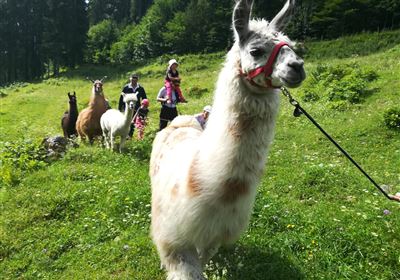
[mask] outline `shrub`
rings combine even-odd
[[[370,69],[361,68],[358,64],[354,63],[333,66],[331,65],[318,65],[315,70],[311,71],[309,79],[308,78],[300,91],[301,98],[305,101],[316,101],[321,99],[328,102],[333,102],[338,104],[340,108],[345,108],[344,103],[354,104],[362,102],[364,99],[371,91],[368,87],[369,83],[377,78],[376,72]]]
[[[60,86],[66,83],[67,81],[67,79],[63,77],[58,77],[60,78],[51,78],[44,80],[44,83],[47,85],[51,85]]]
[[[14,141],[13,143],[7,142],[0,143],[0,185],[10,186],[14,186],[18,184],[25,173],[40,169],[46,166],[46,152],[41,146],[29,140]]]
[[[400,130],[400,107],[393,107],[395,108],[390,108],[384,112],[384,122],[387,127],[391,129],[395,129]]]
[[[110,53],[111,45],[116,42],[119,37],[119,32],[117,26],[111,19],[107,19],[91,27],[88,32],[87,53],[87,61],[95,63],[103,63],[110,62]]]

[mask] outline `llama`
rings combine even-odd
[[[121,153],[128,135],[134,112],[135,103],[137,100],[136,94],[123,94],[123,100],[125,104],[125,112],[121,113],[120,111],[115,109],[111,109],[104,113],[101,118],[100,122],[106,147],[112,150],[114,149],[114,143],[117,136],[120,136],[121,140],[120,139],[119,152]]]
[[[102,132],[100,124],[100,119],[103,114],[107,111],[108,105],[105,99],[103,92],[103,79],[99,80],[93,81],[93,85],[92,92],[88,107],[81,111],[78,117],[76,124],[76,129],[78,133],[82,140],[89,139],[90,144],[93,144],[94,138],[97,136],[101,136]]]
[[[77,135],[76,127],[76,123],[78,115],[77,101],[76,97],[76,93],[70,94],[68,91],[69,103],[69,110],[65,112],[61,120],[61,124],[63,131],[65,139],[66,138],[76,137]]]
[[[288,0],[282,9],[269,23],[264,20],[250,20],[252,0],[236,0],[233,16],[233,28],[235,36],[235,42],[228,54],[217,81],[213,104],[213,112],[204,131],[188,126],[180,125],[179,116],[170,126],[158,133],[154,141],[150,164],[150,174],[152,187],[151,226],[151,234],[161,259],[161,264],[167,271],[167,279],[205,279],[202,273],[203,267],[217,251],[220,246],[235,242],[248,225],[256,194],[256,189],[265,168],[268,149],[273,139],[275,123],[279,105],[279,87],[284,86],[292,88],[299,86],[305,78],[303,62],[292,49],[293,43],[281,31],[287,22],[289,14],[294,7],[294,0]]]

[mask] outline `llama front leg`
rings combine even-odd
[[[205,280],[207,279],[203,276],[201,264],[196,250],[192,249],[193,250],[188,250],[179,252],[170,256],[167,262],[166,267],[168,272],[167,280]]]
[[[156,244],[160,255],[162,267],[164,267],[167,271],[167,280],[205,280],[205,279],[202,273],[202,269],[200,261],[196,250],[194,247],[189,249],[184,249],[177,251],[169,246],[162,246],[162,244]]]
[[[119,152],[122,153],[122,150],[125,144],[126,138],[126,136],[121,136],[121,139],[119,148]]]
[[[217,253],[220,246],[219,245],[217,246],[210,247],[206,249],[202,249],[198,250],[199,257],[202,267],[204,267],[216,253]]]
[[[112,152],[114,149],[114,144],[115,138],[113,134],[111,132],[110,135],[110,142]]]
[[[107,149],[110,149],[109,136],[107,132],[103,132],[104,142]]]

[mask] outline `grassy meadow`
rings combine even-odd
[[[148,175],[148,162],[152,139],[157,129],[160,106],[155,100],[159,89],[163,84],[164,69],[169,57],[165,56],[150,61],[144,65],[108,66],[86,66],[63,72],[60,77],[26,83],[17,83],[0,90],[0,279],[138,279],[150,280],[165,279],[165,272],[159,268],[158,256],[149,236],[150,212],[150,181]],[[354,166],[304,117],[296,118],[292,116],[293,108],[283,96],[276,131],[276,136],[268,158],[267,168],[261,182],[249,228],[234,246],[221,249],[207,267],[206,272],[208,279],[283,279],[400,279],[400,204],[386,200]],[[400,30],[386,33],[364,34],[330,42],[311,42],[307,44],[306,69],[309,77],[321,65],[331,65],[337,67],[356,63],[362,69],[373,69],[378,77],[368,83],[369,92],[362,101],[337,109],[324,99],[312,102],[302,101],[301,88],[291,91],[301,104],[361,165],[378,183],[388,185],[392,193],[400,192],[400,131],[386,128],[383,117],[385,110],[398,105],[400,89]],[[76,91],[79,111],[86,107],[92,84],[85,79],[86,75],[97,79],[107,74],[104,91],[112,107],[116,108],[121,89],[132,72],[137,72],[150,100],[149,125],[143,142],[129,141],[123,154],[104,150],[100,143],[70,149],[62,159],[47,164],[33,151],[45,137],[63,134],[60,124],[63,113],[68,107],[67,92]],[[179,57],[183,91],[190,103],[179,105],[180,115],[200,112],[203,106],[212,103],[214,85],[225,54],[221,52],[213,54],[193,54]],[[382,37],[391,38],[390,45],[382,45]],[[357,46],[363,50],[357,54]]]

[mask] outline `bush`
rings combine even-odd
[[[51,78],[44,80],[44,83],[47,85],[51,85],[60,86],[66,83],[67,81],[67,79],[63,77],[58,77],[60,78]]]
[[[87,49],[86,59],[88,62],[99,63],[105,63],[110,62],[110,53],[111,45],[116,42],[119,37],[119,31],[115,23],[111,20],[107,19],[91,27],[88,32]]]
[[[395,129],[400,130],[400,107],[394,107],[396,108],[391,108],[385,111],[384,114],[384,122],[387,127],[391,129]]]
[[[40,145],[36,144],[30,140],[24,140],[20,141],[16,141],[12,143],[6,142],[0,143],[0,185],[10,186],[14,186],[18,184],[25,173],[40,169],[46,166],[46,152]]]
[[[329,65],[320,65],[310,73],[310,78],[306,80],[300,91],[300,95],[304,101],[316,101],[321,99],[328,102],[336,103],[341,108],[346,108],[345,103],[353,104],[362,102],[371,91],[368,87],[369,83],[377,78],[376,72],[370,69],[361,68],[357,63],[351,63],[350,64],[333,66]]]

